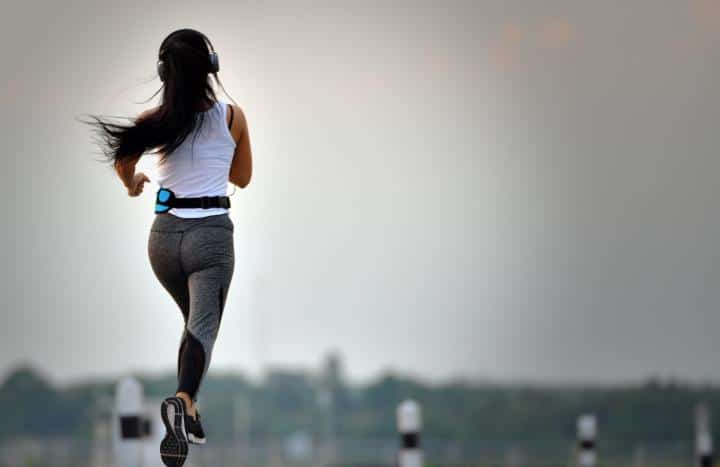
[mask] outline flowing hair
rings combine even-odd
[[[227,94],[216,73],[212,71],[209,53],[214,49],[209,39],[202,33],[193,29],[183,28],[170,33],[161,43],[158,54],[158,59],[163,61],[163,86],[149,98],[153,99],[162,89],[161,105],[137,119],[126,118],[134,123],[127,125],[114,123],[91,114],[92,121],[80,121],[91,126],[100,138],[99,144],[106,159],[113,164],[137,157],[151,151],[161,154],[161,164],[181,144],[196,127],[201,128],[205,118],[205,112],[200,108],[208,108],[218,100],[211,84],[211,74],[227,96]]]

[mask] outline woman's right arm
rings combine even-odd
[[[239,107],[232,105],[235,117],[232,123],[231,133],[236,142],[236,146],[229,174],[229,181],[239,187],[244,188],[249,184],[252,174],[252,158],[249,134],[245,115]]]

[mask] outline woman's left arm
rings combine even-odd
[[[133,185],[133,181],[135,174],[135,167],[141,156],[140,155],[127,158],[114,162],[114,167],[119,177],[126,188],[130,189]]]
[[[135,174],[135,166],[143,154],[139,154],[131,157],[126,157],[121,160],[116,160],[114,164],[115,169],[124,186],[128,189],[128,194],[131,196],[137,196],[142,192],[143,184],[150,181],[148,177],[142,173]],[[136,122],[144,118],[153,112],[158,108],[152,108],[144,111],[137,117]]]

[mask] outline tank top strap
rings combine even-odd
[[[228,103],[220,100],[216,104],[220,106],[220,111],[219,113],[221,121],[221,125],[227,127],[229,131],[232,127],[232,123],[234,118],[234,114],[233,110]],[[228,123],[228,111],[230,114],[230,120]]]
[[[225,103],[221,100],[218,100],[215,105],[219,107],[219,114],[224,124],[227,118],[227,107]]]

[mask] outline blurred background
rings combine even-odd
[[[709,420],[720,411],[720,330],[719,168],[718,156],[720,0],[573,1],[487,0],[435,2],[165,1],[4,1],[0,18],[0,124],[3,147],[0,193],[2,211],[0,287],[4,308],[0,350],[0,466],[113,466],[114,395],[119,379],[130,376],[140,381],[151,413],[175,387],[176,354],[182,327],[182,315],[152,273],[146,254],[156,186],[150,183],[139,198],[130,198],[79,119],[88,114],[133,118],[159,101],[155,64],[160,41],[175,28],[192,27],[208,35],[220,57],[221,99],[241,105],[247,117],[254,158],[253,182],[232,194],[236,268],[210,371],[198,400],[210,444],[192,452],[186,466],[393,465],[399,448],[394,408],[409,397],[421,405],[426,465],[575,465],[577,455],[576,420],[583,413],[596,414],[599,465],[678,466],[696,463],[696,408],[703,406]],[[154,181],[154,159],[145,156],[138,166]]]

